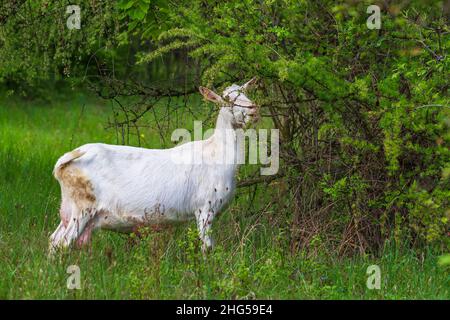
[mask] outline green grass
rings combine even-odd
[[[55,299],[78,298],[118,299],[141,298],[153,299],[180,298],[225,298],[355,299],[449,299],[449,268],[437,265],[438,258],[430,249],[419,253],[389,245],[379,257],[338,258],[328,253],[313,257],[302,254],[290,255],[286,243],[286,231],[271,227],[268,216],[255,205],[248,206],[250,195],[239,189],[239,199],[215,222],[214,231],[218,246],[206,259],[200,254],[194,223],[161,231],[152,231],[140,239],[104,231],[96,232],[91,249],[85,250],[74,250],[64,253],[51,261],[47,256],[48,238],[58,224],[59,186],[52,176],[53,165],[63,153],[83,143],[92,142],[116,143],[115,131],[103,129],[111,113],[110,107],[92,99],[74,95],[68,99],[48,103],[28,102],[2,98],[0,107],[0,299]],[[366,268],[374,263],[381,267],[381,290],[366,289]],[[68,290],[66,284],[68,276],[66,270],[69,265],[79,265],[81,272],[81,290]],[[143,134],[145,147],[164,146],[156,128],[148,128]],[[183,118],[186,126],[193,120],[191,115]],[[131,143],[136,144],[136,139],[132,138]]]

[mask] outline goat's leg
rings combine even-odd
[[[66,228],[62,220],[59,225],[52,235],[50,236],[49,247],[49,254],[53,254],[61,241],[63,235],[64,235]]]
[[[77,247],[80,248],[84,247],[89,245],[91,241],[92,231],[93,233],[94,227],[93,220],[91,220],[84,229],[83,231],[77,239],[76,242]]]
[[[198,229],[200,238],[202,241],[202,251],[205,252],[214,246],[214,241],[211,235],[211,229],[212,223],[214,216],[214,211],[207,209],[199,209],[196,213],[196,217]]]
[[[81,210],[73,212],[65,231],[60,240],[59,245],[61,247],[68,247],[80,237],[85,229],[86,225],[92,218],[92,216],[88,210]]]

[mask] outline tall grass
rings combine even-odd
[[[249,205],[250,194],[238,189],[239,197],[215,223],[214,233],[218,247],[205,258],[200,252],[195,223],[159,230],[146,229],[140,238],[103,231],[95,233],[91,249],[67,251],[51,261],[47,256],[48,237],[58,224],[59,186],[52,176],[53,165],[61,154],[83,143],[94,142],[117,143],[115,131],[104,128],[111,111],[109,106],[81,95],[75,95],[67,99],[50,103],[29,102],[3,98],[0,102],[0,299],[96,298],[100,299],[221,298],[356,299],[404,299],[408,298],[427,299],[449,299],[449,270],[437,265],[437,258],[431,250],[418,253],[390,244],[379,257],[339,258],[328,252],[313,256],[302,253],[290,254],[288,246],[288,232],[282,228],[273,227],[270,222],[271,213],[255,204]],[[369,290],[366,286],[366,268],[374,263],[380,266],[382,283],[380,290]],[[66,271],[69,265],[79,265],[81,272],[81,290],[68,290],[66,286],[68,275]],[[164,146],[156,128],[149,128],[142,135],[146,147]],[[184,116],[184,125],[188,127],[193,120],[193,116]]]

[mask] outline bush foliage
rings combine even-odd
[[[316,1],[268,0],[194,1],[122,0],[117,2],[81,0],[82,29],[67,31],[65,9],[46,1],[18,1],[3,3],[0,18],[0,79],[6,87],[10,83],[34,83],[43,79],[73,79],[75,83],[86,83],[104,98],[116,101],[123,96],[141,96],[146,101],[168,96],[188,96],[200,84],[220,89],[256,75],[260,81],[254,95],[268,124],[280,130],[281,172],[269,182],[276,197],[264,199],[276,215],[276,227],[285,228],[291,250],[305,249],[312,251],[325,248],[344,254],[376,251],[390,238],[416,246],[429,244],[448,249],[450,183],[449,118],[449,6],[443,1],[375,1],[381,7],[381,29],[367,28],[367,8],[373,1]],[[124,116],[150,110],[143,102],[123,107]],[[161,64],[170,66],[161,71]]]

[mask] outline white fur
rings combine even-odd
[[[233,93],[237,89],[246,89],[247,84],[241,87],[235,85],[225,90],[224,97],[233,100],[234,106],[223,106],[220,110],[214,134],[206,140],[190,142],[170,149],[160,150],[102,144],[86,144],[61,157],[56,164],[55,172],[63,166],[74,166],[90,183],[96,200],[91,208],[80,208],[71,197],[63,181],[59,180],[62,191],[62,203],[61,208],[62,222],[51,237],[51,249],[69,246],[75,241],[87,242],[93,230],[100,228],[128,232],[137,226],[158,223],[169,223],[196,218],[204,249],[213,245],[210,233],[210,227],[215,216],[223,210],[233,197],[235,189],[235,175],[237,168],[236,162],[230,164],[216,163],[214,159],[221,158],[228,154],[234,155],[238,147],[234,129],[245,125],[256,112],[247,108],[253,103],[242,93]],[[183,161],[195,155],[201,154],[202,162]],[[223,100],[212,99],[205,96],[209,100],[224,104]],[[207,89],[209,94],[215,94]]]

